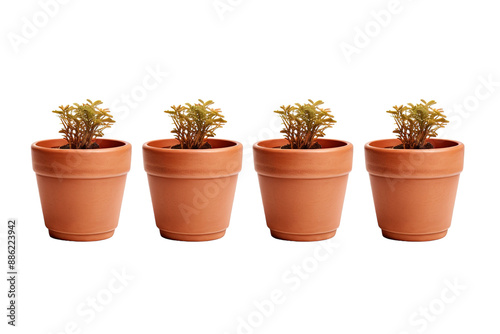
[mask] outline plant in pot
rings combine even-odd
[[[162,237],[170,239],[188,241],[207,241],[221,238],[229,225],[237,178],[242,166],[242,146],[239,142],[213,138],[217,129],[222,127],[226,121],[220,110],[211,107],[213,102],[199,100],[198,103],[175,106],[165,112],[170,115],[175,126],[171,132],[175,134],[175,138],[149,141],[143,145],[144,168],[147,173],[156,223]]]
[[[296,241],[314,241],[327,239],[334,236],[339,226],[348,177],[352,167],[353,145],[346,141],[323,138],[326,130],[334,125],[335,121],[329,109],[320,107],[324,102],[309,100],[309,103],[284,106],[275,112],[281,117],[284,127],[282,132],[286,138],[266,140],[255,143],[253,147],[255,168],[258,176],[267,224],[274,238]]]
[[[421,103],[404,106],[394,106],[394,110],[387,111],[395,119],[397,138],[371,141],[365,145],[366,168],[369,173],[377,219],[383,235],[387,238],[408,241],[427,241],[443,238],[450,227],[460,173],[463,169],[464,153],[464,145],[458,141],[436,138],[438,129],[443,128],[448,122],[442,110],[434,107],[436,101],[421,100]]]
[[[31,146],[33,168],[36,174],[44,220],[50,236],[57,239],[76,241],[93,241],[107,239],[113,235],[118,223],[127,172],[130,168],[131,158],[131,146],[128,142],[101,138],[105,129],[110,127],[114,122],[108,109],[100,108],[102,102],[87,100],[87,103],[62,106],[53,112],[59,116],[62,126],[61,132],[64,138],[38,141]]]

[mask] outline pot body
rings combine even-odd
[[[102,147],[98,149],[60,149],[56,148],[66,144],[66,140],[60,139],[38,141],[31,145],[33,168],[36,174],[42,209],[46,226],[51,237],[64,240],[79,241],[94,241],[106,239],[112,236],[118,224],[119,217],[127,173],[130,169],[131,159],[131,146],[128,142],[106,139],[99,139],[95,141]]]
[[[319,139],[322,149],[280,149],[279,147],[288,143],[285,139],[272,139],[258,142],[253,146],[255,169],[258,175],[263,204],[267,223],[273,237],[280,239],[296,241],[314,241],[327,239],[333,237],[339,227],[349,172],[352,168],[353,144],[344,141],[328,139]]]
[[[238,174],[241,170],[242,164],[242,146],[239,142],[219,139],[208,139],[212,149],[169,149],[178,143],[176,139],[152,140],[144,144],[143,149],[144,168],[147,173],[156,223],[161,235],[166,238],[185,241],[206,241],[221,238],[224,234],[229,225]]]
[[[378,223],[384,236],[391,239],[410,241],[426,241],[439,239],[445,236],[451,224],[452,216],[460,173],[463,169],[464,153],[464,145],[457,141],[438,139],[428,140],[434,145],[435,149],[391,149],[402,142],[396,139],[370,141],[365,146],[366,169],[369,173]]]

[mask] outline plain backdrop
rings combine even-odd
[[[1,114],[0,233],[2,268],[6,266],[5,228],[8,217],[19,218],[19,290],[18,328],[6,325],[7,281],[0,280],[2,333],[302,333],[497,333],[500,295],[498,192],[498,129],[500,101],[499,36],[498,4],[490,0],[462,1],[401,0],[351,1],[300,1],[226,0],[166,1],[28,0],[0,2],[1,50],[0,72]],[[272,239],[266,226],[251,150],[254,141],[281,136],[279,120],[273,112],[281,105],[322,99],[338,121],[326,137],[347,140],[354,144],[354,165],[348,184],[341,224],[336,236],[327,243],[297,243]],[[43,221],[36,181],[31,165],[30,144],[36,140],[58,138],[59,122],[52,109],[87,99],[101,99],[118,121],[105,137],[125,140],[133,144],[132,167],[127,180],[118,230],[110,240],[91,243],[66,242],[50,238]],[[393,137],[394,122],[385,111],[396,105],[422,100],[435,99],[452,121],[440,136],[465,142],[465,168],[461,176],[451,230],[443,240],[421,243],[398,242],[383,238],[377,224],[362,146],[369,140]],[[235,197],[230,227],[222,240],[200,243],[177,242],[161,238],[155,225],[141,149],[144,141],[171,137],[172,124],[164,109],[199,99],[213,99],[229,121],[216,135],[244,143],[244,159]]]

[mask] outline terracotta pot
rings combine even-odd
[[[435,149],[391,149],[402,142],[396,139],[370,141],[365,146],[366,167],[369,173],[378,222],[384,237],[392,239],[410,241],[427,241],[443,238],[450,227],[460,172],[463,168],[464,154],[464,145],[457,141],[438,139],[430,139]]]
[[[166,238],[185,241],[206,241],[221,238],[224,234],[229,225],[238,174],[241,170],[242,164],[242,146],[239,142],[217,139],[209,139],[208,142],[212,145],[212,149],[169,149],[179,143],[176,139],[151,140],[143,145],[144,168],[147,173],[156,223],[161,235]]]
[[[106,239],[112,236],[117,226],[127,173],[130,169],[131,159],[131,145],[123,141],[104,139],[97,139],[100,149],[57,149],[68,142],[62,139],[55,139],[35,142],[31,145],[33,168],[36,173],[42,209],[46,226],[51,237],[59,239],[75,241],[93,241]]]
[[[279,147],[288,143],[285,139],[273,139],[259,142],[253,145],[255,169],[258,175],[266,220],[272,236],[279,239],[298,241],[314,241],[327,239],[334,236],[339,226],[348,177],[352,167],[353,146],[350,142],[328,139],[319,139],[322,149],[280,149]]]

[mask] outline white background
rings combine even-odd
[[[13,329],[6,325],[7,281],[1,280],[2,333],[385,333],[499,333],[499,284],[498,257],[500,253],[498,207],[498,130],[500,99],[500,61],[498,8],[492,0],[460,1],[402,0],[393,7],[389,0],[365,1],[309,1],[220,0],[219,5],[231,6],[221,13],[215,9],[213,0],[185,1],[73,1],[49,7],[50,18],[41,7],[50,0],[3,1],[0,7],[1,37],[1,221],[1,261],[5,263],[5,224],[8,217],[19,218],[19,327]],[[354,143],[354,167],[349,180],[341,225],[331,243],[338,248],[318,262],[314,257],[320,243],[295,243],[272,239],[266,226],[250,147],[255,141],[279,136],[279,121],[272,111],[283,105],[321,98],[339,121],[326,135]],[[245,145],[244,163],[237,189],[230,228],[223,240],[201,243],[177,242],[161,238],[155,225],[146,176],[142,164],[141,145],[148,140],[171,137],[171,121],[163,111],[171,106],[200,99],[213,99],[229,120],[217,137],[238,140]],[[423,99],[435,99],[452,121],[442,136],[466,143],[466,165],[460,181],[452,225],[447,237],[435,242],[409,243],[383,239],[377,225],[362,145],[370,140],[392,137],[393,121],[385,111],[396,105]],[[110,240],[91,243],[65,242],[49,238],[43,220],[34,173],[31,166],[30,144],[39,139],[58,138],[59,122],[52,109],[87,99],[101,99],[118,121],[106,137],[126,140],[133,144],[132,168],[127,181],[118,229]],[[263,316],[254,304],[269,299],[274,290],[283,292],[283,301]],[[124,271],[132,277],[118,294],[106,291],[116,272]],[[91,319],[86,305],[88,298],[107,297],[105,307]],[[311,272],[299,279],[290,271],[293,266],[304,266]],[[348,58],[341,50],[348,44],[358,49]],[[448,282],[461,285],[459,292],[446,291]],[[161,71],[157,82],[147,78],[150,71]],[[381,14],[383,23],[376,23],[375,13],[385,13],[391,9],[390,17]],[[363,39],[358,31],[368,29],[369,37]],[[427,320],[419,313],[432,308]],[[125,97],[136,94],[128,107]],[[149,80],[148,89],[140,88],[144,80]],[[440,299],[444,290],[448,297],[446,303]]]

